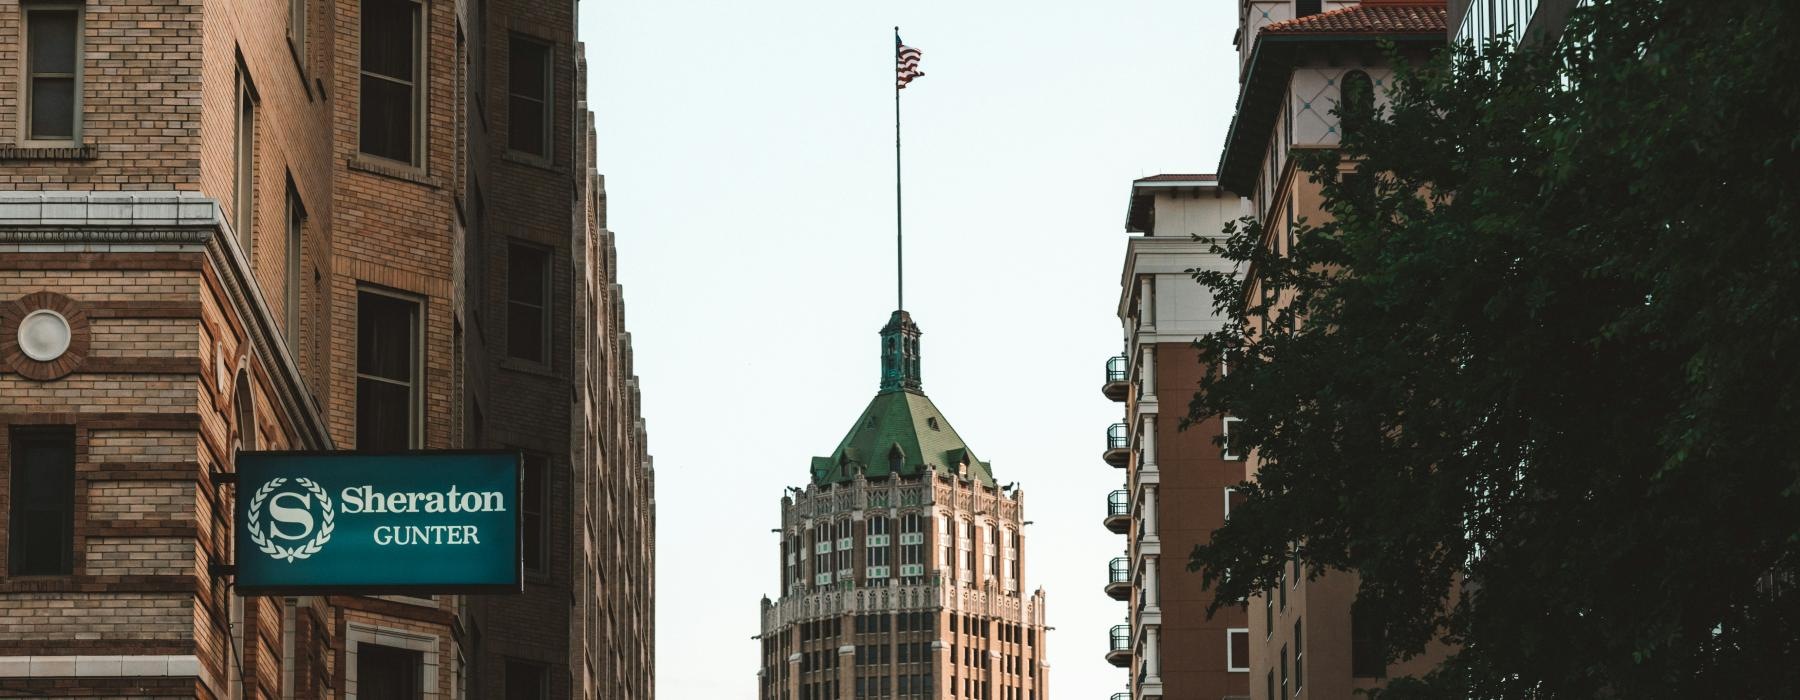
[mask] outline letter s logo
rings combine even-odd
[[[284,491],[270,498],[269,513],[271,520],[269,527],[269,533],[274,536],[289,540],[300,540],[308,538],[313,532],[315,522],[311,510],[312,503],[309,495]],[[299,525],[302,529],[299,533],[290,535],[281,528],[283,523]],[[297,500],[300,504],[299,508],[282,506],[283,499]]]

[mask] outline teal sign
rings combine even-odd
[[[399,593],[516,592],[521,589],[520,466],[517,452],[442,451],[383,454],[296,452],[246,452],[238,454],[235,540],[236,588],[246,594],[291,593]]]

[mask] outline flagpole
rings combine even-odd
[[[895,80],[895,112],[896,220],[897,310],[904,310],[903,219],[902,204],[900,101],[900,82]],[[897,64],[901,44],[897,26],[895,26],[895,58]]]

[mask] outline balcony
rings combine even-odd
[[[1120,693],[1116,693],[1111,696],[1111,700],[1132,700],[1131,692],[1122,692]]]
[[[1125,423],[1121,422],[1111,425],[1107,430],[1107,448],[1103,455],[1103,459],[1111,466],[1121,468],[1126,467],[1129,461],[1130,453],[1130,441],[1129,426]]]
[[[1117,557],[1111,560],[1109,568],[1109,580],[1105,587],[1105,591],[1108,596],[1118,601],[1125,601],[1129,599],[1131,591],[1131,567],[1130,560],[1125,557]]]
[[[1132,654],[1131,647],[1131,632],[1129,624],[1122,624],[1111,627],[1109,651],[1106,656],[1107,661],[1116,667],[1125,668],[1130,666]]]
[[[1125,534],[1129,532],[1131,521],[1129,493],[1126,489],[1119,489],[1109,493],[1107,501],[1107,511],[1103,523],[1108,530],[1115,534]]]
[[[1102,393],[1110,400],[1117,402],[1124,402],[1130,393],[1129,374],[1129,363],[1127,355],[1121,354],[1108,359],[1106,366],[1106,375]]]

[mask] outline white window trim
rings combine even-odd
[[[20,22],[17,27],[18,72],[17,117],[15,123],[18,129],[17,142],[20,148],[56,148],[77,147],[82,145],[84,116],[83,107],[83,87],[85,83],[85,2],[34,2],[20,5]],[[30,139],[30,77],[28,35],[30,13],[42,11],[70,11],[75,12],[75,46],[72,106],[73,122],[70,139]]]
[[[1236,659],[1231,639],[1233,634],[1242,633],[1248,642],[1249,628],[1228,628],[1226,650],[1228,672],[1249,672],[1249,659]]]
[[[1224,494],[1224,503],[1223,507],[1224,519],[1228,521],[1231,517],[1232,505],[1232,497],[1238,490],[1234,487],[1228,486],[1223,488]]]
[[[1233,461],[1240,461],[1246,458],[1242,455],[1231,452],[1230,445],[1230,434],[1232,424],[1242,422],[1243,419],[1234,417],[1226,416],[1221,420],[1221,435],[1225,440],[1225,444],[1221,449],[1221,455],[1222,459]]]

